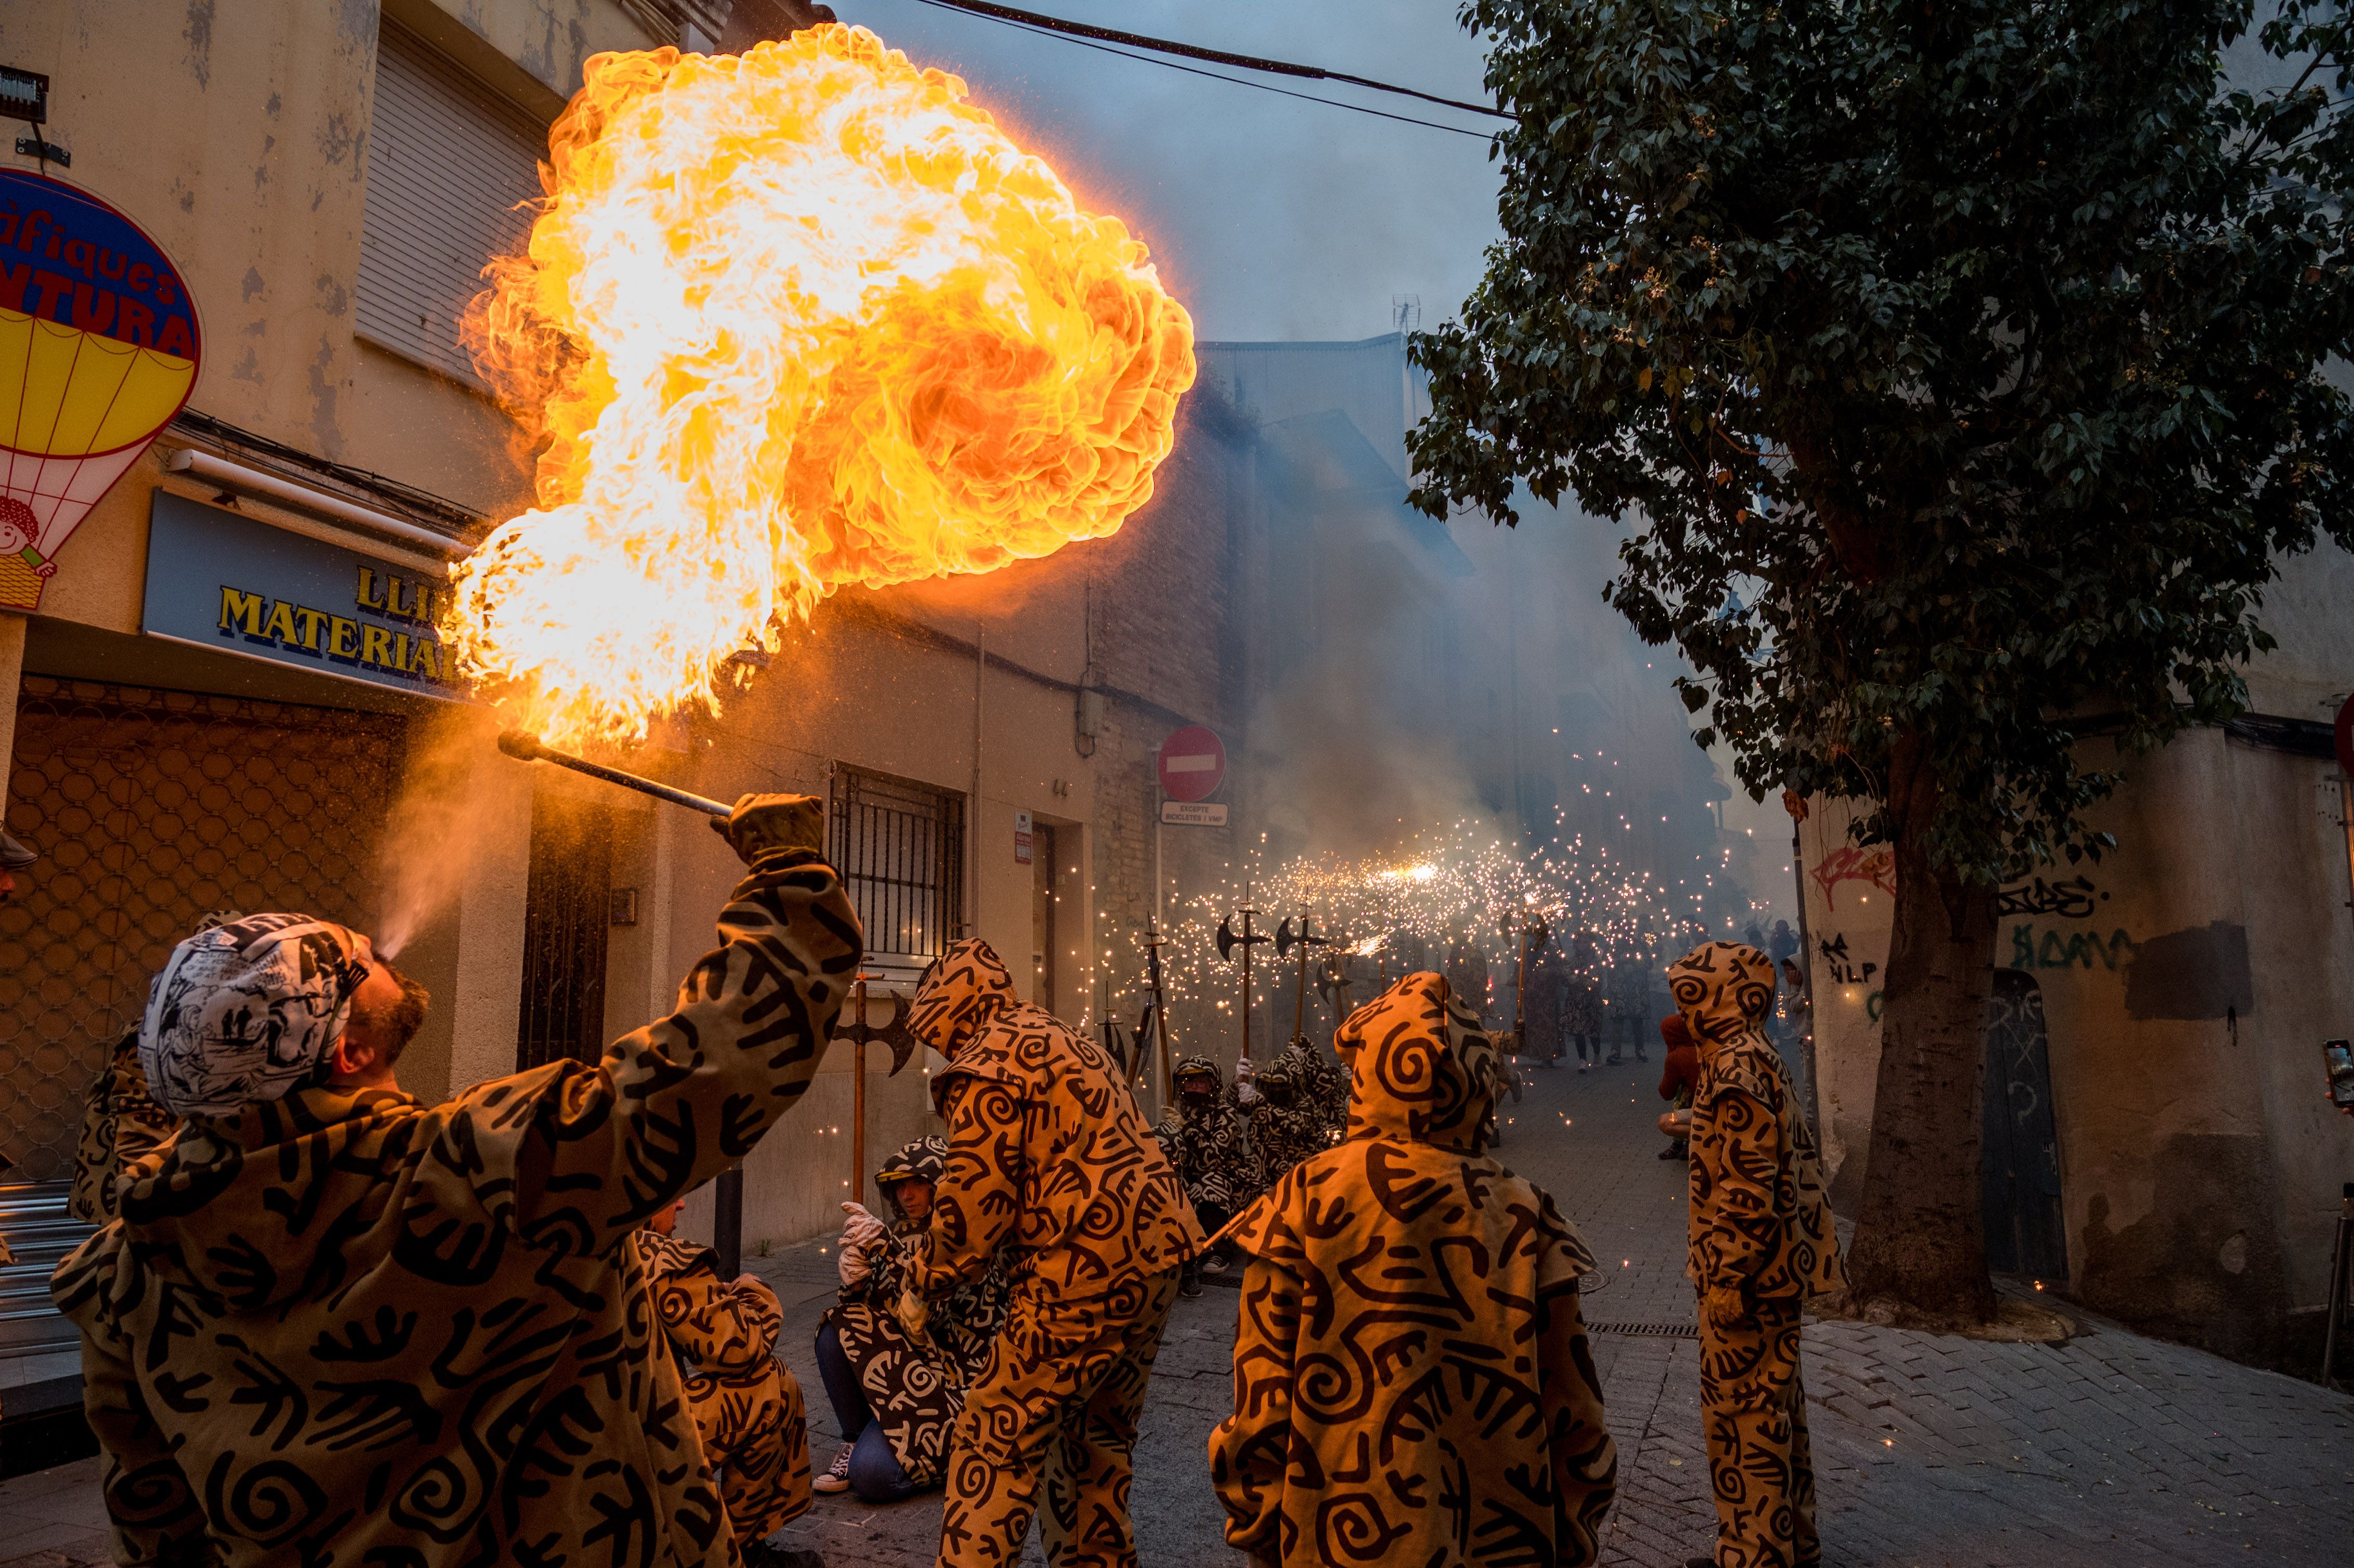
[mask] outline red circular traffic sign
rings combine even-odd
[[[1227,760],[1225,747],[1214,732],[1201,726],[1190,726],[1174,732],[1165,740],[1158,755],[1158,775],[1162,792],[1168,799],[1186,802],[1201,801],[1215,792],[1223,781]]]

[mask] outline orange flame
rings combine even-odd
[[[551,137],[546,202],[525,256],[495,261],[468,322],[476,363],[548,443],[537,467],[537,506],[499,527],[457,571],[449,640],[478,686],[552,743],[642,738],[651,718],[695,705],[716,711],[716,680],[736,649],[777,645],[779,618],[806,616],[834,589],[982,571],[1109,534],[1151,495],[1153,470],[1172,449],[1177,400],[1195,378],[1192,324],[1120,221],[1084,211],[1051,168],[1016,145],[948,74],[916,67],[865,29],[832,24],[728,58],[657,52],[599,55]]]

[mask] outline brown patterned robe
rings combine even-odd
[[[1190,1104],[1181,1093],[1173,1097],[1152,1132],[1196,1211],[1229,1216],[1260,1192],[1265,1184],[1262,1168],[1249,1128],[1251,1117],[1230,1089],[1217,1063],[1208,1056],[1192,1055],[1178,1058],[1171,1074],[1172,1085],[1190,1077],[1208,1077],[1217,1085],[1216,1093],[1207,1105]]]
[[[1594,1260],[1547,1195],[1479,1151],[1500,1077],[1496,1047],[1438,973],[1412,974],[1347,1020],[1337,1040],[1355,1085],[1346,1141],[1298,1165],[1227,1232],[1250,1254],[1235,1353],[1235,1413],[1210,1438],[1211,1478],[1228,1515],[1226,1542],[1258,1563],[1310,1568],[1334,1563],[1542,1565],[1594,1563],[1600,1524],[1616,1494],[1616,1455],[1579,1310],[1578,1282]]]
[[[811,1508],[812,1490],[803,1397],[796,1379],[774,1359],[782,1310],[771,1289],[755,1279],[721,1280],[716,1252],[681,1238],[642,1229],[632,1237],[659,1320],[683,1372],[688,1408],[700,1434],[708,1463],[718,1469],[724,1505],[737,1545],[764,1537]]]
[[[137,1052],[138,1034],[135,1028],[115,1045],[107,1063],[87,1089],[69,1201],[69,1213],[90,1224],[102,1224],[117,1216],[119,1183],[138,1160],[158,1150],[177,1129],[179,1120],[153,1099]]]
[[[905,1476],[918,1486],[937,1485],[946,1475],[952,1425],[963,1408],[965,1389],[982,1372],[1006,1317],[1012,1293],[1002,1253],[975,1282],[960,1285],[945,1297],[927,1302],[917,1288],[923,1226],[906,1222],[905,1215],[870,1258],[868,1278],[842,1289],[839,1304],[825,1314]],[[909,1144],[885,1165],[876,1181],[890,1201],[900,1181],[914,1179],[937,1184],[945,1169],[946,1144],[936,1137]]]
[[[939,1561],[1005,1568],[1017,1561],[1044,1490],[1046,1508],[1039,1520],[1048,1562],[1058,1568],[1135,1563],[1128,1499],[1137,1417],[1182,1266],[1203,1244],[1180,1182],[1144,1126],[1116,1065],[1099,1047],[1042,1010],[1019,1002],[1008,970],[985,942],[957,941],[928,973],[909,1010],[909,1029],[950,1062],[933,1080],[934,1101],[949,1123],[949,1155],[924,1242],[919,1282],[935,1299],[981,1276],[1001,1250],[1013,1249],[1009,1319],[955,1425]]]
[[[674,1012],[612,1043],[598,1064],[558,1062],[478,1086],[435,1107],[394,1090],[302,1089],[228,1118],[195,1118],[120,1191],[120,1214],[61,1264],[51,1283],[58,1308],[82,1330],[86,1414],[103,1448],[102,1484],[120,1563],[144,1565],[211,1551],[226,1568],[312,1563],[411,1568],[473,1563],[725,1566],[737,1553],[674,1358],[628,1239],[658,1209],[741,1158],[808,1086],[862,953],[858,920],[835,874],[809,850],[765,853],[719,917],[720,944],[687,975]]]
[[[1799,1353],[1800,1310],[1805,1296],[1842,1287],[1844,1277],[1817,1150],[1777,1054],[1762,1032],[1775,998],[1775,968],[1766,954],[1743,945],[1716,941],[1689,953],[1668,969],[1669,986],[1702,1058],[1691,1135],[1688,1272],[1703,1296],[1700,1321],[1703,1424],[1719,1522],[1718,1563],[1725,1568],[1795,1568],[1819,1559]]]

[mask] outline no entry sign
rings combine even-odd
[[[1165,740],[1158,755],[1158,774],[1162,793],[1170,799],[1188,802],[1203,800],[1216,791],[1223,780],[1227,758],[1221,740],[1206,726],[1190,726],[1175,732]]]

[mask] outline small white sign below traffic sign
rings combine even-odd
[[[1224,803],[1193,802],[1171,800],[1162,801],[1161,821],[1163,824],[1224,827],[1228,824],[1228,806]]]

